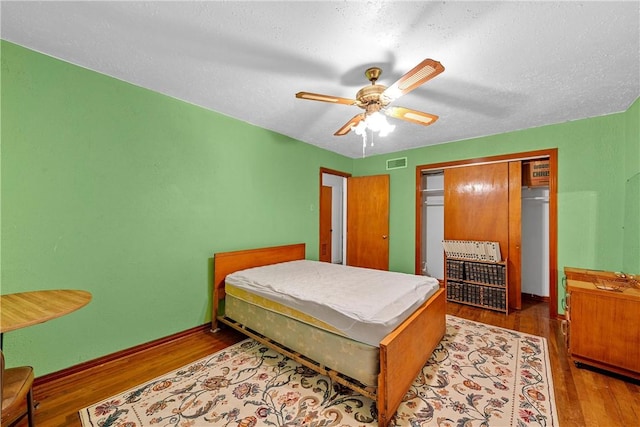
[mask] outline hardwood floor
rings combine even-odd
[[[576,368],[567,356],[563,336],[560,329],[560,321],[548,319],[548,305],[543,302],[523,301],[523,309],[508,315],[452,303],[448,303],[447,312],[455,316],[541,336],[548,339],[558,413],[561,427],[589,426],[609,427],[638,425],[640,418],[640,384],[590,370]],[[196,360],[243,339],[240,333],[227,329],[217,334],[212,334],[204,330],[119,359],[113,360],[93,368],[38,385],[33,391],[38,405],[35,419],[38,427],[81,427],[78,410]],[[26,419],[19,426],[26,426]]]

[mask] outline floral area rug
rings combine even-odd
[[[166,426],[181,427],[220,426],[241,427],[264,426],[338,426],[377,426],[375,402],[351,391],[252,340],[248,339],[212,355],[80,411],[83,427],[119,427]],[[546,339],[447,315],[446,335],[407,392],[404,400],[391,422],[390,426],[448,426],[463,427],[486,426],[558,426]]]

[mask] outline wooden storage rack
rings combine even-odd
[[[455,302],[502,312],[508,314],[508,280],[507,261],[496,262],[469,260],[469,259],[445,257],[445,278],[447,294],[447,301]]]

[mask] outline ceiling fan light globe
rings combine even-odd
[[[379,131],[379,135],[380,137],[384,137],[388,135],[390,133],[394,131],[396,126],[388,124],[388,125]]]
[[[362,120],[356,125],[352,127],[352,130],[358,135],[362,135],[366,132],[367,128],[367,125],[365,120]]]
[[[382,114],[378,112],[373,113],[368,115],[365,120],[368,128],[375,132],[379,132],[387,123],[385,118]]]
[[[367,130],[378,133],[378,135],[382,137],[386,136],[390,133],[395,129],[395,125],[389,124],[384,115],[377,111],[367,115],[365,119],[360,121],[359,123],[351,128],[356,134],[360,135],[364,135]]]

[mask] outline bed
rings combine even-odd
[[[365,331],[354,340],[338,326],[313,318],[296,318],[295,308],[272,301],[269,306],[264,306],[264,295],[253,295],[237,283],[232,285],[226,284],[227,277],[236,279],[237,274],[256,267],[294,264],[305,259],[305,244],[288,245],[220,253],[214,254],[214,269],[212,330],[217,331],[221,323],[234,328],[306,366],[330,377],[335,381],[376,401],[379,426],[387,426],[410,386],[444,335],[445,329],[445,290],[437,287],[402,320],[387,333],[377,343],[377,338]],[[312,336],[312,341],[323,343],[318,349],[304,343],[296,338],[296,334]],[[327,346],[344,349],[351,357],[336,357],[325,350]],[[393,278],[394,273],[377,271],[378,274],[387,274]]]

